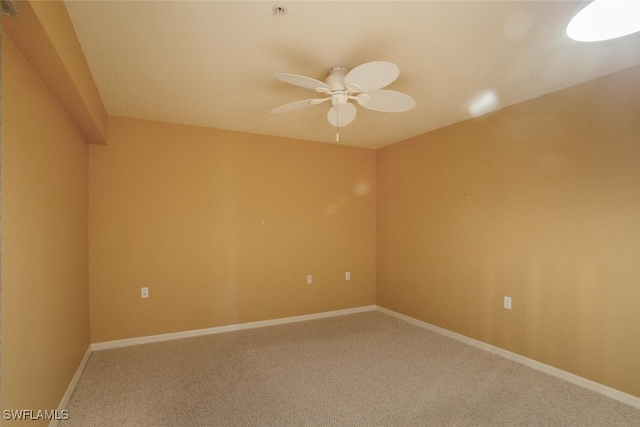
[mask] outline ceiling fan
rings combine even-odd
[[[326,96],[323,97],[307,99],[286,104],[273,109],[270,113],[283,113],[330,101],[331,105],[327,115],[328,122],[337,128],[348,125],[355,119],[357,112],[355,105],[350,101],[354,100],[361,106],[368,109],[381,112],[402,112],[410,110],[415,107],[415,100],[408,95],[397,91],[381,89],[396,80],[399,75],[399,68],[394,63],[383,61],[375,61],[360,65],[349,71],[346,67],[334,67],[330,69],[329,75],[324,82],[308,77],[287,73],[275,73],[273,77],[284,82],[313,90]]]

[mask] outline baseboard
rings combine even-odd
[[[236,331],[298,322],[352,314],[376,310],[376,305],[371,305],[339,310],[282,318],[223,326],[194,330],[141,337],[110,341],[91,344],[91,350],[96,351],[159,342],[192,337]]]
[[[78,383],[88,361],[92,351],[91,346],[89,346],[86,351],[76,370],[76,371],[69,384],[58,406],[56,414],[61,414],[63,410],[65,410]],[[57,427],[59,424],[59,420],[52,419],[49,424],[49,427]]]
[[[486,351],[495,354],[571,383],[603,395],[630,406],[640,409],[640,398],[571,373],[537,361],[492,345],[468,337],[391,310],[380,306],[376,306],[376,310],[437,333]]]

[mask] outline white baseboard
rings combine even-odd
[[[60,414],[64,410],[65,410],[78,383],[87,363],[92,351],[91,346],[89,346],[86,351],[77,368],[75,373],[70,382],[59,404],[57,409],[57,413]],[[59,420],[52,419],[49,424],[49,427],[57,427],[59,423]]]
[[[264,327],[325,318],[364,312],[376,310],[376,306],[372,305],[345,309],[290,317],[237,324],[171,333],[110,341],[91,344],[91,350],[96,351],[151,343],[207,335]]]
[[[468,337],[385,308],[380,306],[376,306],[376,310],[448,337],[519,363],[592,391],[608,397],[633,407],[640,409],[640,398],[571,373],[537,361],[492,345]]]

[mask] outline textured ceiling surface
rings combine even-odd
[[[278,105],[318,96],[314,91],[285,83],[272,77],[275,72],[295,73],[324,81],[331,66],[352,68],[365,62],[385,60],[398,64],[401,76],[386,88],[411,94],[417,106],[407,113],[384,113],[367,110],[359,106],[356,121],[340,129],[340,145],[377,148],[579,83],[640,63],[640,32],[611,41],[583,43],[570,40],[565,33],[566,24],[583,3],[572,1],[294,1],[102,1],[70,0],[65,3],[108,114],[330,143],[336,143],[336,129],[327,122],[328,102],[284,114],[270,114]],[[287,13],[279,16],[273,12],[273,5],[285,5]]]

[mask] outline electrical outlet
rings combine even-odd
[[[149,298],[149,288],[147,287],[142,287],[141,290],[141,298],[146,299],[144,298]]]
[[[312,275],[307,275],[306,279],[306,283],[308,284],[312,284],[313,282]]]
[[[350,272],[346,272],[345,275],[345,280],[349,281],[351,278]]]
[[[512,306],[511,305],[511,297],[507,296],[504,296],[504,308],[510,310],[511,310]]]

